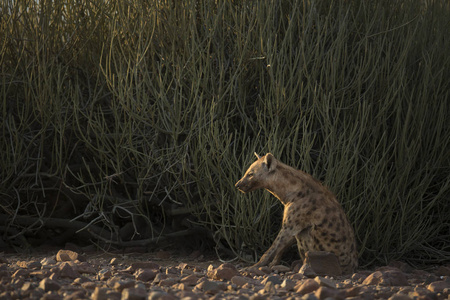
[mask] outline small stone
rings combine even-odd
[[[445,288],[446,289],[450,289],[450,281],[437,281],[430,283],[426,288],[432,292],[443,292]]]
[[[15,264],[21,268],[32,269],[40,269],[41,267],[41,263],[37,261],[19,261]]]
[[[303,264],[298,273],[299,273],[307,277],[312,278],[316,277],[317,275],[310,265],[308,264]]]
[[[292,262],[290,267],[291,269],[294,273],[298,273],[300,269],[303,264],[303,261],[301,260],[296,260]]]
[[[156,263],[149,261],[147,262],[138,262],[132,263],[130,267],[130,271],[134,273],[137,269],[153,269],[160,270],[161,266]]]
[[[345,290],[345,297],[348,298],[352,297],[356,297],[360,294],[361,288],[357,286],[353,287],[350,287],[346,289]]]
[[[42,300],[61,300],[63,299],[62,296],[55,292],[50,291],[44,294],[39,298]]]
[[[215,294],[222,290],[225,290],[219,283],[207,280],[204,281],[196,285],[195,288],[209,294]]]
[[[272,271],[279,273],[285,273],[291,271],[290,267],[289,267],[282,265],[276,265],[272,267]]]
[[[182,262],[178,264],[177,268],[181,270],[186,269],[191,269],[195,268],[193,266],[183,262]]]
[[[271,269],[270,267],[266,266],[261,266],[263,267],[259,267],[259,270],[265,273],[266,274],[270,274],[272,270]]]
[[[169,275],[170,274],[179,275],[181,274],[181,270],[175,267],[166,267],[165,269],[165,273]]]
[[[36,287],[32,284],[34,283],[28,282],[26,282],[22,285],[21,290],[24,291],[29,291],[35,288]]]
[[[320,287],[318,283],[313,279],[306,279],[306,280],[296,285],[294,288],[297,293],[304,294],[308,294],[315,291]]]
[[[160,280],[158,284],[160,286],[171,286],[177,283],[178,283],[178,278],[167,278]]]
[[[78,277],[79,277],[79,273],[72,268],[67,262],[64,262],[60,264],[58,268],[59,270],[59,276],[65,278],[69,278],[74,279]]]
[[[282,282],[279,276],[271,275],[273,276],[268,276],[261,282],[264,286],[267,282],[272,282],[274,284],[281,284]]]
[[[28,270],[24,269],[19,269],[13,273],[11,277],[14,278],[16,278],[28,276],[28,275],[30,272]]]
[[[290,291],[294,290],[295,284],[295,282],[294,281],[289,279],[285,279],[281,284],[281,288],[286,289],[284,290]]]
[[[161,281],[169,277],[168,276],[167,274],[159,273],[158,273],[154,279],[153,282],[153,284],[157,284]]]
[[[361,283],[373,272],[369,271],[361,271],[357,273],[354,273],[351,278],[352,281],[357,283]]]
[[[181,278],[180,283],[187,284],[185,285],[193,286],[197,284],[199,277],[196,275],[192,274],[185,277]]]
[[[77,290],[68,295],[64,296],[64,300],[76,300],[88,298],[86,296],[86,291],[82,290]]]
[[[311,294],[307,294],[301,297],[300,299],[303,300],[318,300],[318,299],[312,292]]]
[[[307,277],[300,273],[296,273],[294,274],[288,275],[287,278],[298,282],[298,281],[302,280],[307,279]]]
[[[116,291],[112,290],[108,290],[106,294],[108,300],[119,300],[123,299],[121,298],[122,296],[121,292]]]
[[[223,264],[218,267],[218,268],[210,270],[208,270],[207,275],[210,278],[216,280],[231,280],[231,278],[235,276],[240,275],[236,268],[233,265],[229,264]]]
[[[129,288],[134,287],[135,283],[135,281],[133,280],[120,280],[122,279],[115,281],[113,288],[116,290],[121,292],[122,291],[126,288]]]
[[[96,274],[97,272],[89,263],[85,262],[69,262],[69,263],[75,271],[76,271],[83,274]]]
[[[249,283],[251,279],[247,277],[241,276],[234,276],[231,278],[231,282],[236,285],[236,286],[240,288],[241,287],[247,283]]]
[[[106,300],[108,299],[107,294],[108,289],[106,288],[96,287],[92,295],[92,300]]]
[[[43,279],[50,276],[50,270],[46,269],[40,269],[42,270],[38,270],[30,272],[29,275],[30,276],[34,277],[38,279]]]
[[[98,276],[101,281],[108,280],[112,275],[112,271],[109,269],[103,269],[98,272]]]
[[[397,290],[389,286],[384,286],[378,285],[380,286],[375,286],[376,295],[378,298],[387,299],[393,295],[396,291]]]
[[[308,251],[305,255],[304,264],[309,265],[316,274],[323,276],[327,275],[332,276],[338,276],[342,275],[342,271],[338,259],[335,254],[330,252],[324,251]]]
[[[97,284],[95,282],[87,281],[89,282],[85,282],[81,283],[81,287],[88,290],[95,290],[93,289],[97,288]]]
[[[45,257],[47,258],[43,258],[40,262],[42,266],[42,267],[46,268],[50,268],[54,265],[56,264],[56,260],[51,257]]]
[[[192,289],[192,287],[190,287],[186,284],[182,283],[177,283],[171,286],[172,290],[189,291],[193,290]]]
[[[263,292],[264,291],[266,293],[271,294],[275,294],[276,292],[275,286],[273,282],[271,281],[267,281],[264,286]]]
[[[126,300],[145,300],[147,296],[146,290],[142,288],[125,288],[122,292],[121,297],[122,295],[121,299]]]
[[[152,291],[148,296],[147,300],[172,300],[179,299],[174,296],[171,295],[166,292],[162,291]]]
[[[134,275],[136,280],[139,280],[145,282],[152,281],[160,271],[153,269],[138,269],[135,273]]]
[[[258,268],[253,267],[249,267],[244,270],[244,273],[251,274],[258,276],[262,276],[266,275],[266,273],[262,271]]]
[[[395,293],[397,294],[393,294],[390,298],[389,296],[388,300],[411,300],[411,299],[408,295],[400,293]]]
[[[406,277],[402,271],[396,270],[391,269],[393,270],[380,271],[376,271],[369,275],[363,282],[363,284],[368,285],[372,285],[393,286],[404,286],[408,285],[408,282]]]
[[[334,289],[329,288],[325,287],[320,287],[315,291],[314,295],[320,300],[323,300],[328,298],[337,300],[344,299],[345,299],[345,291]]]
[[[181,269],[181,274],[184,275],[189,275],[194,274],[194,270],[193,269],[183,268],[185,269]]]
[[[203,297],[200,296],[198,292],[188,291],[180,291],[174,294],[176,295],[177,299],[190,300],[194,300],[207,299],[210,298],[206,295],[202,295]]]
[[[56,261],[73,261],[77,260],[82,261],[86,261],[86,258],[82,255],[70,250],[59,250],[57,254],[56,252]]]
[[[84,261],[86,260],[84,256],[81,255],[76,252],[69,250],[59,250],[57,254],[56,255],[56,260],[61,262],[64,261],[76,261],[74,260]]]
[[[326,278],[318,276],[314,279],[319,285],[320,286],[324,286],[330,288],[336,288],[336,284],[333,280]]]
[[[60,289],[61,287],[61,285],[57,282],[48,278],[44,278],[46,279],[41,280],[39,284],[39,288],[40,288],[46,292],[51,291],[55,291]]]

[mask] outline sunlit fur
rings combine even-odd
[[[353,272],[357,266],[357,257],[356,244],[353,230],[342,208],[331,191],[310,175],[302,171],[297,170],[278,161],[272,154],[269,153],[257,159],[248,169],[243,177],[236,184],[236,188],[245,193],[264,188],[270,192],[284,204],[284,210],[282,228],[272,245],[254,266],[275,265],[280,262],[283,252],[296,241],[300,255],[303,259],[307,251],[326,251],[334,253],[338,258],[343,273]]]

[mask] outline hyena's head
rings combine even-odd
[[[249,167],[245,174],[235,185],[238,189],[244,193],[250,192],[262,188],[266,188],[266,186],[270,176],[274,173],[276,167],[277,161],[272,154],[268,153],[264,156],[260,157],[259,155],[255,153],[258,159]]]

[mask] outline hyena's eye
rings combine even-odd
[[[251,171],[249,174],[248,172],[248,177],[253,177],[254,175],[253,171],[252,173]]]

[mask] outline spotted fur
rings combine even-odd
[[[284,211],[281,230],[272,245],[254,266],[275,265],[279,263],[283,254],[288,247],[297,242],[298,250],[303,260],[307,251],[328,251],[333,253],[337,256],[343,273],[352,273],[357,267],[357,253],[354,232],[341,206],[337,201],[333,193],[310,175],[300,170],[295,169],[280,162],[270,152],[261,158],[255,153],[258,158],[249,168],[241,179],[236,183],[236,187],[244,193],[250,192],[264,187],[284,204]]]

